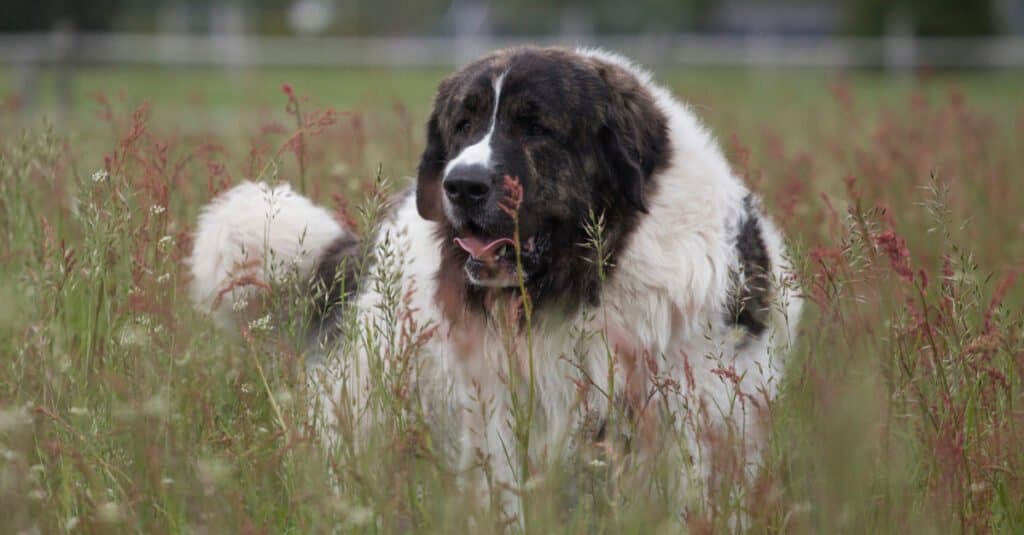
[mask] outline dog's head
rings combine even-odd
[[[670,160],[667,121],[644,82],[621,64],[601,56],[558,49],[519,48],[497,52],[468,65],[441,83],[427,127],[427,141],[418,170],[417,205],[422,218],[441,222],[451,263],[460,263],[468,286],[499,288],[519,286],[513,238],[515,221],[509,212],[510,178],[522,189],[517,211],[523,275],[530,284],[551,287],[553,278],[564,278],[571,286],[585,255],[579,248],[586,239],[584,228],[591,211],[606,218],[605,240],[624,238],[637,216],[646,211],[646,199],[654,186],[651,177]]]

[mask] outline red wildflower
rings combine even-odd
[[[908,283],[913,283],[914,275],[909,263],[910,253],[905,240],[891,230],[875,237],[876,244],[881,247],[884,253],[889,257],[891,265],[893,269],[901,279]]]
[[[510,217],[515,218],[521,206],[523,198],[523,188],[518,178],[506,174],[503,185],[505,193],[503,200],[499,204],[500,208]]]

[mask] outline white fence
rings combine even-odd
[[[858,38],[835,38],[770,35],[742,36],[672,35],[512,38],[397,37],[333,38],[270,37],[241,35],[141,34],[49,34],[0,35],[0,64],[34,65],[70,61],[89,64],[220,66],[307,66],[448,67],[466,62],[490,49],[521,44],[577,46],[600,46],[616,50],[649,65],[708,65],[761,67],[879,67],[901,71],[915,67],[1024,69],[1024,37],[915,39],[908,37]]]

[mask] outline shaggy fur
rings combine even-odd
[[[336,416],[372,422],[370,370],[381,351],[400,351],[394,318],[428,329],[416,343],[417,365],[408,380],[417,386],[427,415],[442,434],[454,429],[454,454],[470,489],[486,492],[479,460],[488,461],[493,479],[508,486],[525,479],[507,453],[516,443],[508,420],[514,391],[525,386],[532,363],[537,414],[530,450],[535,459],[572,453],[581,440],[604,440],[609,406],[633,418],[630,446],[642,454],[657,448],[659,429],[670,424],[690,439],[688,458],[706,477],[709,460],[697,438],[696,427],[740,430],[756,451],[757,408],[774,395],[802,304],[787,284],[789,266],[780,234],[760,212],[755,198],[732,172],[714,140],[689,109],[629,61],[601,50],[523,49],[502,50],[469,65],[441,83],[427,127],[427,144],[420,163],[415,197],[403,199],[376,236],[374,259],[352,301],[364,335],[353,347],[329,348],[314,362],[314,383],[329,410],[322,429],[330,441]],[[194,294],[199,305],[229,316],[237,266],[267,266],[266,258],[296,258],[301,272],[327,280],[357,250],[351,236],[317,208],[284,188],[284,201],[265,204],[268,188],[245,183],[216,200],[200,217],[193,257]],[[506,273],[511,252],[498,248],[519,226],[524,280]],[[598,270],[587,221],[602,216],[607,270]],[[380,280],[395,279],[404,298],[397,316],[388,311]],[[532,347],[529,351],[520,282],[532,304]],[[507,176],[521,187],[515,221],[511,216]],[[503,491],[500,497],[510,513],[517,510],[515,495]],[[275,205],[273,221],[264,221],[265,206]]]
[[[226,328],[239,327],[238,321],[251,319],[263,312],[258,308],[260,292],[276,280],[294,273],[309,275],[322,262],[325,252],[340,247],[338,243],[351,236],[327,211],[314,205],[306,198],[292,191],[288,185],[271,186],[249,182],[244,182],[214,199],[200,214],[190,262],[193,300],[199,308],[210,312],[219,325]]]

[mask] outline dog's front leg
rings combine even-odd
[[[499,381],[491,381],[498,384],[484,384],[479,380],[472,380],[464,388],[461,402],[462,418],[462,438],[460,464],[460,484],[463,490],[482,506],[493,508],[505,522],[522,522],[522,511],[516,475],[517,471],[518,448],[512,428],[511,413],[507,391]]]

